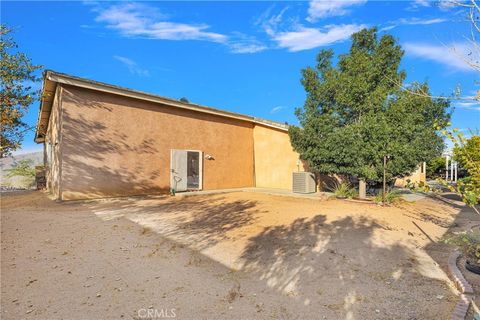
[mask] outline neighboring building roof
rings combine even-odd
[[[114,94],[142,100],[159,103],[173,107],[184,109],[226,117],[263,125],[285,131],[288,131],[288,125],[272,121],[250,116],[186,102],[140,91],[99,82],[49,70],[45,70],[43,78],[42,96],[35,134],[35,142],[40,143],[44,141],[44,136],[48,127],[49,119],[57,84],[64,84]]]

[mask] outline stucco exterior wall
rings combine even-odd
[[[292,189],[292,172],[300,170],[304,172],[304,167],[299,159],[299,155],[292,148],[288,133],[284,131],[256,124],[253,131],[254,135],[255,174],[256,187],[267,188]]]
[[[62,97],[62,133],[63,139],[62,162],[62,195],[64,200],[168,192],[170,185],[170,149],[181,149],[200,150],[209,155],[214,156],[214,160],[204,160],[203,175],[203,190],[253,186],[253,124],[245,121],[176,108],[154,103],[76,87],[64,86]]]
[[[60,199],[61,197],[60,185],[61,173],[61,161],[60,157],[61,151],[61,105],[60,101],[62,88],[58,85],[52,105],[52,110],[50,115],[49,124],[46,133],[46,138],[44,144],[44,158],[46,171],[47,189],[55,198]]]
[[[417,184],[421,182],[425,183],[426,181],[426,163],[424,162],[419,166],[415,172],[413,172],[411,176],[405,177],[400,179],[396,179],[395,184],[395,186],[400,187],[404,187],[408,184],[407,180],[410,180],[410,183],[413,183]]]

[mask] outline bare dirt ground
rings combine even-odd
[[[56,203],[39,191],[1,194],[1,319],[133,319],[174,317],[181,319],[447,319],[454,308],[457,296],[442,268],[448,251],[437,241],[454,224],[463,209],[429,199],[387,208],[336,200],[320,201],[243,192],[183,198],[155,197]]]

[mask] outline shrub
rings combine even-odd
[[[333,192],[336,197],[341,197],[352,198],[358,196],[358,193],[356,189],[349,184],[345,182],[340,182],[342,183],[335,183],[335,184],[332,189],[331,187],[331,192]]]
[[[33,165],[33,160],[29,159],[20,160],[15,162],[11,169],[6,169],[8,178],[19,177],[21,181],[21,186],[27,188],[33,186],[35,181],[35,169]]]
[[[467,140],[457,129],[453,129],[452,132],[444,130],[442,132],[445,136],[451,140],[454,146],[454,157],[462,166],[466,171],[468,179],[463,179],[458,181],[457,185],[453,185],[443,180],[438,180],[452,191],[462,196],[462,201],[466,204],[470,206],[480,215],[480,211],[474,206],[480,202],[480,153],[478,150],[478,146],[480,143],[480,139],[478,136],[474,136]]]
[[[421,181],[417,183],[411,182],[411,181],[407,179],[406,189],[407,188],[414,192],[424,192],[422,193],[435,192],[433,193],[441,192],[441,189],[437,187],[431,186]]]
[[[395,203],[401,201],[401,195],[399,191],[397,190],[390,190],[392,189],[388,190],[387,191],[385,195],[385,203],[390,203],[388,204]],[[377,203],[382,203],[383,201],[383,191],[382,191],[375,195],[374,200]]]
[[[461,233],[455,234],[451,236],[446,238],[444,242],[459,247],[467,258],[473,260],[476,264],[480,263],[480,229],[474,229],[476,230],[466,231]]]

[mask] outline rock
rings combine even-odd
[[[437,295],[436,297],[437,299],[441,300],[445,297],[442,295]]]
[[[97,292],[96,297],[101,297],[101,295],[102,294],[98,293]]]
[[[380,313],[380,310],[378,309],[375,310],[376,313]]]

